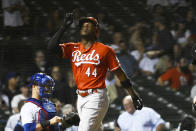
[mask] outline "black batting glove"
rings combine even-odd
[[[73,13],[66,13],[64,16],[63,27],[69,27],[73,22]]]
[[[137,95],[136,94],[133,98],[132,96],[133,104],[136,110],[141,110],[143,107],[143,102],[141,98]]]

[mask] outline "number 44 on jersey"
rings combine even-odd
[[[91,72],[91,71],[90,67],[88,67],[85,74],[86,74],[89,78],[91,74],[93,76],[96,77],[97,75],[97,68],[94,69],[92,73]]]

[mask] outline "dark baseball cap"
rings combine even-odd
[[[9,72],[6,77],[6,79],[7,81],[12,78],[16,78],[17,76],[15,72]]]

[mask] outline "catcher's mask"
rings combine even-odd
[[[31,77],[29,86],[36,85],[40,87],[39,90],[39,96],[43,98],[48,98],[52,96],[54,89],[55,82],[54,81],[51,77],[43,73],[37,73]]]
[[[79,27],[81,28],[83,24],[83,23],[88,22],[92,23],[96,28],[95,35],[96,38],[98,38],[100,30],[99,24],[97,20],[98,19],[96,19],[92,17],[82,17],[79,21]]]

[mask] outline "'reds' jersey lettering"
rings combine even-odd
[[[62,46],[63,56],[61,57],[70,59],[70,60],[72,64],[72,68],[74,77],[77,87],[79,90],[83,90],[95,88],[105,88],[105,80],[106,74],[108,70],[113,71],[119,68],[120,64],[115,54],[114,50],[110,47],[99,42],[95,42],[92,46],[87,49],[85,49],[81,43],[68,43],[60,44],[61,48]]]

